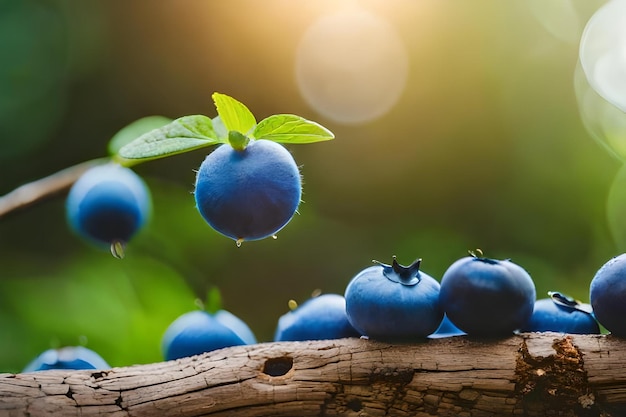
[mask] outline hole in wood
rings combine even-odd
[[[286,375],[293,366],[293,358],[289,357],[280,357],[278,358],[273,358],[267,359],[264,365],[262,372],[267,375],[274,377]]]
[[[347,408],[355,412],[361,411],[363,407],[360,399],[356,398],[353,398],[346,403]]]
[[[103,378],[108,375],[108,371],[100,371],[92,373],[91,377],[97,380],[98,379]]]

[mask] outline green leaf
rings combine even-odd
[[[334,139],[334,135],[331,131],[317,123],[303,118],[299,116],[288,114],[281,114],[268,117],[259,122],[252,135],[257,139],[264,139],[282,143],[303,144],[329,140]]]
[[[161,127],[173,121],[171,120],[173,119],[162,116],[149,116],[147,117],[141,118],[131,123],[123,128],[114,135],[109,142],[108,147],[109,155],[116,155],[122,147],[131,142],[140,136],[153,130]]]
[[[213,128],[211,119],[202,115],[193,115],[179,118],[164,126],[146,133],[124,146],[120,149],[118,155],[123,158],[128,159],[154,159],[177,154],[224,142],[216,137],[217,136]]]
[[[212,119],[213,128],[218,138],[219,139],[224,141],[225,143],[228,138],[229,132],[224,125],[224,124],[219,116],[217,116]]]
[[[218,114],[227,131],[237,131],[244,134],[249,133],[256,125],[256,120],[254,116],[245,105],[231,97],[220,93],[214,93],[212,97],[215,103]]]

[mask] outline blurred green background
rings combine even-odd
[[[342,294],[349,279],[375,259],[388,262],[394,254],[404,265],[421,256],[423,270],[439,280],[449,264],[478,247],[492,258],[511,258],[530,272],[541,298],[549,290],[559,290],[587,302],[589,281],[604,262],[626,249],[626,174],[620,171],[623,163],[598,144],[583,125],[573,85],[583,25],[603,1],[395,0],[342,1],[236,0],[225,2],[193,0],[22,1],[0,0],[0,194],[77,163],[105,155],[107,142],[120,128],[148,114],[175,117],[191,114],[216,115],[210,95],[216,90],[242,100],[259,119],[275,113],[293,113],[322,123],[336,134],[335,141],[289,147],[304,176],[304,201],[298,214],[276,239],[244,243],[242,247],[213,231],[196,212],[192,195],[195,170],[207,153],[206,149],[139,165],[134,169],[148,182],[154,197],[154,212],[150,224],[129,246],[122,262],[83,243],[67,229],[63,195],[0,219],[0,372],[18,372],[35,356],[48,347],[82,343],[100,353],[113,367],[161,360],[160,339],[167,325],[215,285],[222,291],[223,306],[247,322],[262,342],[271,340],[278,317],[287,311],[287,300],[305,301],[314,289]]]

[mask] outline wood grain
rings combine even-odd
[[[626,416],[626,341],[604,335],[567,335],[555,333],[527,333],[503,339],[491,340],[472,339],[465,336],[432,340],[411,344],[391,344],[356,338],[325,341],[267,343],[234,347],[174,361],[118,368],[105,371],[50,371],[22,374],[0,374],[0,416],[241,416],[245,417],[260,416],[490,416],[510,415],[531,416]]]

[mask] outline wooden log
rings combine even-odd
[[[245,417],[278,416],[494,416],[509,415],[532,416],[626,416],[626,341],[607,335],[568,335],[556,333],[525,333],[498,340],[479,340],[464,336],[431,340],[410,344],[391,344],[356,338],[325,341],[266,343],[228,348],[180,360],[118,368],[102,371],[47,371],[23,374],[0,374],[0,416],[180,416],[241,416]]]

